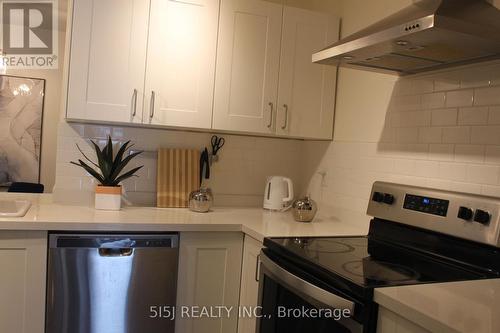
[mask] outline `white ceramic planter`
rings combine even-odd
[[[113,187],[109,186],[97,186],[95,192],[95,209],[100,210],[109,210],[116,211],[121,209],[121,201],[122,187],[120,186]]]

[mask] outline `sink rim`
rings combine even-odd
[[[13,212],[2,212],[0,209],[0,217],[21,217],[25,216],[28,211],[31,207],[32,204],[31,201],[26,200],[16,199],[10,200],[0,199],[0,202],[9,202],[9,203],[13,202],[15,203],[17,207],[17,211]]]

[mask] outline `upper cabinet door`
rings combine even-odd
[[[142,122],[142,108],[149,8],[149,0],[74,0],[73,9],[72,28],[68,94],[67,99],[67,117],[74,119],[127,122]]]
[[[283,6],[279,4],[256,0],[222,0],[221,6],[214,107],[213,128],[217,129],[261,133],[274,133],[274,116],[276,109],[282,15]]]
[[[276,131],[277,135],[322,139],[331,139],[333,134],[333,125],[335,101],[336,67],[324,65],[313,64],[311,58],[313,53],[337,41],[339,34],[339,19],[326,14],[285,6],[283,17],[283,28],[281,54]]]
[[[169,126],[178,126],[196,128],[211,128],[216,55],[219,0],[151,0],[151,8],[145,90],[147,94],[144,105],[144,123],[148,123]]]

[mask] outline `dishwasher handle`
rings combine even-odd
[[[133,248],[100,248],[99,247],[98,252],[101,257],[121,257],[130,256],[133,254],[134,250]]]
[[[162,234],[144,235],[114,234],[102,235],[104,234],[51,234],[49,237],[49,247],[54,249],[59,248],[76,248],[99,249],[103,249],[102,255],[110,255],[112,251],[104,251],[107,249],[120,250],[124,249],[122,256],[127,253],[126,249],[143,248],[177,248],[179,243],[179,234]]]

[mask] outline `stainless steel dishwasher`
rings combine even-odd
[[[178,243],[179,239],[177,234],[129,235],[52,234],[49,238],[48,280],[46,333],[174,333],[174,321],[167,311],[175,306],[178,263]]]

